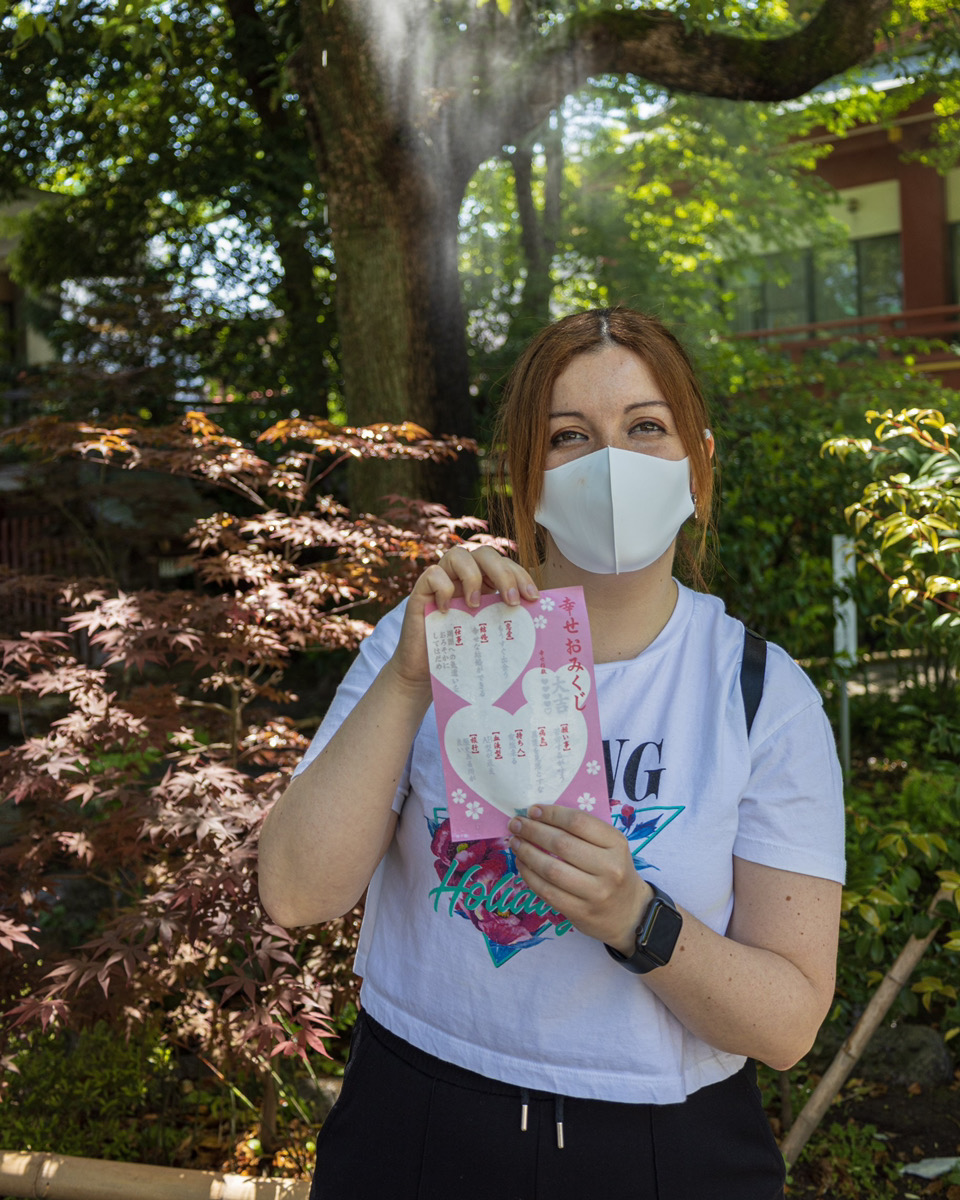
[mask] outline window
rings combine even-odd
[[[840,246],[807,249],[765,257],[763,273],[756,267],[747,267],[740,272],[733,315],[735,331],[774,329],[853,317],[901,311],[903,288],[899,233],[854,240]],[[955,263],[960,245],[959,237],[955,245]]]
[[[7,274],[0,272],[0,364],[8,364],[13,363],[16,357],[17,342],[15,288]]]

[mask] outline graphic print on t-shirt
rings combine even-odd
[[[484,938],[493,966],[500,967],[520,952],[567,934],[573,926],[529,889],[518,870],[507,838],[455,841],[451,835],[449,818],[444,808],[437,808],[427,822],[439,885],[428,893],[435,913],[469,920]],[[685,806],[660,803],[660,790],[665,770],[662,738],[659,742],[618,738],[603,743],[606,774],[611,801],[612,823],[628,838],[637,871],[658,868],[643,855],[645,848],[683,812]]]

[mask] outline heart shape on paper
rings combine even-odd
[[[444,613],[436,610],[426,615],[426,627],[432,675],[459,697],[472,703],[491,703],[503,695],[527,667],[536,645],[536,630],[528,608],[495,602],[474,613],[452,608]]]
[[[452,714],[444,732],[444,746],[449,762],[463,781],[476,793],[500,811],[511,816],[535,803],[551,804],[557,801],[574,779],[583,762],[588,744],[588,727],[575,701],[584,695],[585,679],[565,669],[556,671],[534,667],[523,676],[523,692],[527,703],[512,714],[492,704],[471,704]]]

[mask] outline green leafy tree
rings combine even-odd
[[[512,145],[521,175],[528,140],[570,97],[599,77],[638,78],[667,91],[705,94],[738,102],[789,100],[873,55],[881,23],[891,14],[891,0],[825,0],[812,15],[765,3],[748,9],[712,3],[652,8],[566,0],[546,5],[517,0],[409,0],[395,4],[364,0],[277,0],[260,6],[231,4],[214,18],[219,28],[229,19],[236,41],[264,51],[259,68],[245,60],[242,103],[234,90],[226,109],[240,115],[256,112],[262,129],[267,113],[256,88],[272,83],[272,103],[285,113],[303,113],[314,156],[315,179],[327,208],[335,267],[339,361],[347,410],[354,421],[409,419],[436,431],[474,432],[475,408],[470,396],[464,313],[458,278],[458,215],[467,188],[479,165]],[[90,34],[113,60],[128,62],[144,82],[140,102],[191,82],[200,96],[221,92],[221,76],[197,79],[193,26],[209,11],[188,3],[174,9],[141,0],[123,11],[94,7]],[[8,53],[15,64],[29,51],[48,59],[64,53],[75,15],[74,5],[54,1],[48,6],[20,6],[8,21]],[[433,486],[435,494],[472,503],[473,481],[460,464]],[[393,490],[422,493],[422,472],[410,463],[391,464]],[[527,253],[546,258],[552,229],[538,247],[528,238]],[[362,493],[362,503],[387,489],[381,476]],[[267,169],[278,173],[281,165],[267,156]]]
[[[19,5],[0,23],[0,98],[5,130],[0,159],[0,194],[37,187],[51,193],[22,226],[16,270],[40,294],[65,292],[67,320],[43,323],[68,359],[103,359],[105,335],[112,333],[112,363],[154,376],[171,375],[145,405],[160,421],[178,388],[208,381],[215,391],[242,396],[270,391],[272,416],[287,415],[295,407],[326,415],[326,395],[336,368],[331,349],[334,329],[328,232],[297,103],[277,90],[278,71],[291,35],[288,24],[264,25],[254,6],[237,0],[225,13],[197,5],[155,12],[150,30],[133,13],[125,23],[112,19],[113,5]]]
[[[493,388],[528,337],[558,310],[619,302],[660,313],[683,333],[693,352],[723,334],[728,326],[733,264],[755,258],[759,250],[847,240],[847,230],[830,212],[831,191],[811,169],[827,149],[798,139],[820,120],[818,104],[783,113],[771,106],[693,96],[671,96],[627,80],[594,87],[564,107],[562,119],[551,118],[529,143],[483,165],[470,183],[461,220],[461,266],[476,389]]]

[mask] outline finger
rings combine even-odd
[[[464,547],[456,547],[444,554],[438,565],[447,575],[454,585],[455,594],[462,594],[469,607],[477,607],[480,601],[483,584],[483,572],[473,553]]]
[[[563,910],[560,900],[565,899],[568,903],[571,898],[581,902],[591,896],[599,876],[591,872],[543,850],[532,842],[524,842],[514,839],[511,845],[518,869],[529,886],[548,903]]]
[[[511,845],[515,858],[555,886],[564,888],[574,894],[585,897],[606,898],[619,890],[625,883],[632,882],[636,872],[631,853],[625,842],[603,847],[564,835],[558,836],[551,835],[537,841],[516,837],[512,839]]]
[[[642,895],[649,887],[636,872],[627,846],[623,856],[614,849],[607,851],[603,870],[596,873],[578,868],[542,850],[531,842],[512,846],[518,871],[526,883],[539,897],[566,917],[580,931],[603,941],[629,944],[629,937],[644,906]]]
[[[527,887],[542,901],[576,926],[576,917],[577,911],[582,902],[580,897],[552,885],[544,878],[536,873],[529,865],[517,862],[517,870]],[[574,916],[569,915],[573,912]]]
[[[648,887],[632,868],[628,869],[617,863],[611,864],[612,871],[603,875],[594,875],[578,870],[529,846],[522,858],[515,853],[517,869],[527,886],[545,902],[560,912],[582,932],[605,941],[613,939],[627,941],[643,909],[642,894]]]
[[[536,585],[526,570],[493,547],[484,546],[471,550],[465,547],[457,547],[446,553],[438,564],[457,584],[470,607],[478,607],[483,593],[499,593],[506,603],[517,606],[521,601],[521,597],[534,600],[539,594]]]
[[[447,611],[451,599],[457,594],[457,580],[439,563],[426,568],[414,585],[410,598],[415,598],[422,604],[428,601],[434,602],[441,611]]]
[[[539,589],[528,571],[514,560],[500,553],[495,547],[482,546],[473,551],[474,560],[482,572],[485,582],[491,590],[498,592],[510,603],[518,603],[521,596],[525,599],[532,600],[539,597]]]
[[[526,817],[514,817],[510,825],[511,831],[523,839],[532,841],[551,852],[566,858],[565,850],[576,852],[577,844],[607,850],[620,844],[624,837],[608,823],[581,810],[559,805],[536,805],[531,808]]]

